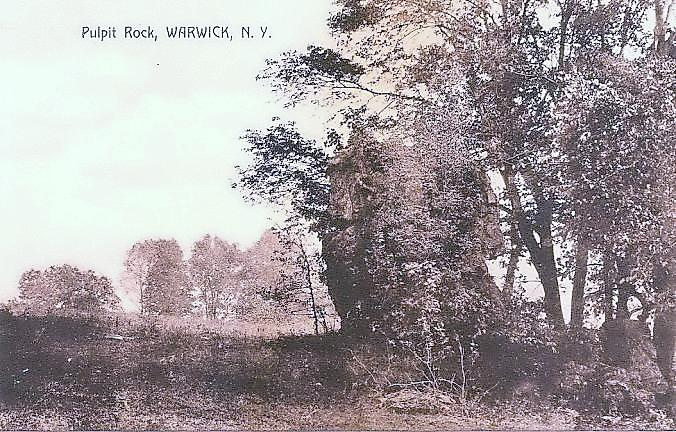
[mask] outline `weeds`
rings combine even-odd
[[[241,337],[213,324],[160,319],[152,321],[120,316],[96,322],[64,317],[17,317],[2,313],[0,317],[0,429],[222,429],[245,428],[317,429],[326,427],[352,429],[419,428],[421,419],[431,427],[445,429],[467,428],[482,429],[512,424],[514,417],[535,425],[547,425],[571,415],[542,418],[541,412],[526,412],[523,404],[505,405],[493,408],[483,400],[489,390],[482,392],[472,387],[473,363],[467,357],[467,352],[457,345],[445,357],[428,349],[415,355],[400,348],[331,334],[321,336]],[[535,407],[543,413],[555,412],[540,405]],[[123,336],[119,339],[106,338],[110,334]],[[31,343],[39,332],[40,343]]]
[[[350,368],[356,382],[361,382],[378,401],[381,406],[399,413],[420,414],[459,412],[468,415],[480,408],[482,400],[495,386],[483,391],[470,391],[466,352],[462,344],[457,343],[457,353],[447,352],[436,353],[428,343],[419,351],[407,346],[395,348],[386,343],[381,351],[362,348],[361,352],[349,348],[350,357]]]

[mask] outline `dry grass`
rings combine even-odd
[[[551,406],[545,400],[534,404],[518,402],[459,404],[457,399],[412,389],[389,393],[374,392],[373,379],[359,366],[354,364],[354,352],[369,368],[386,367],[387,357],[368,346],[334,336],[276,336],[268,326],[266,331],[228,327],[236,323],[212,323],[196,321],[166,320],[151,323],[125,318],[90,322],[65,318],[16,318],[3,314],[0,321],[0,409],[0,429],[79,430],[123,429],[127,430],[170,429],[194,430],[215,429],[419,429],[569,429],[582,425],[586,428],[607,428],[611,424],[603,420],[583,421],[575,412]],[[668,423],[655,422],[643,428],[668,428]],[[110,334],[125,336],[123,340],[107,339]],[[624,427],[617,421],[613,428]]]

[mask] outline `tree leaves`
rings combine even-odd
[[[125,261],[125,270],[133,277],[138,293],[138,302],[141,314],[179,314],[185,312],[189,308],[188,288],[185,278],[183,255],[182,249],[175,239],[152,239],[135,243],[127,253]]]
[[[232,311],[235,302],[241,290],[240,281],[243,271],[243,257],[237,245],[229,243],[216,236],[205,235],[203,238],[194,243],[191,256],[188,262],[188,269],[192,286],[196,289],[198,298],[204,306],[206,318],[216,319],[222,313],[226,315]]]
[[[52,266],[42,271],[32,270],[27,271],[21,276],[19,284],[20,298],[33,312],[44,313],[74,313],[78,312],[97,313],[113,310],[119,306],[119,298],[115,295],[111,282],[107,277],[98,275],[90,270],[84,272],[75,267],[65,264],[57,266]]]
[[[246,168],[240,168],[240,181],[234,185],[252,193],[248,196],[253,199],[264,199],[294,213],[312,222],[317,229],[326,223],[326,212],[328,203],[329,185],[327,174],[329,151],[337,147],[339,140],[335,133],[329,133],[324,147],[320,147],[315,141],[304,139],[296,129],[293,122],[271,126],[266,132],[248,131],[244,137],[250,144],[248,150],[253,157],[252,163]]]

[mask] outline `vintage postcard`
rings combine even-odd
[[[676,0],[171,0],[0,0],[0,430],[673,430],[676,411]]]

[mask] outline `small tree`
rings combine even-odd
[[[142,242],[137,242],[128,252],[125,261],[125,270],[133,279],[138,296],[139,307],[141,314],[177,314],[186,311],[189,304],[188,285],[186,280],[185,267],[183,259],[183,253],[177,241],[173,239],[168,240],[161,239],[157,240],[146,240]]]
[[[277,259],[279,253],[285,248],[275,231],[268,229],[261,236],[258,241],[242,252],[241,294],[237,307],[237,313],[245,319],[254,321],[263,320],[283,320],[289,317],[288,312],[284,309],[282,304],[267,296],[268,288],[282,284],[283,263]]]
[[[321,257],[318,239],[305,227],[300,222],[290,223],[282,227],[277,227],[274,231],[282,248],[275,251],[274,260],[279,263],[279,277],[273,285],[267,286],[264,295],[267,298],[273,299],[295,314],[307,314],[312,318],[315,335],[320,333],[320,325],[324,332],[328,331],[328,326],[326,321],[327,311],[331,305],[326,286],[322,283],[321,278],[323,271],[323,261]]]
[[[188,262],[191,283],[196,290],[200,302],[204,305],[205,317],[214,319],[222,312],[228,313],[234,305],[238,293],[239,277],[242,269],[241,262],[241,253],[237,245],[229,243],[216,236],[205,235],[203,238],[194,243],[191,257]]]
[[[111,282],[107,277],[98,275],[91,270],[82,271],[75,267],[68,265],[50,266],[44,271],[30,270],[22,275],[19,282],[20,301],[26,304],[31,311],[44,314],[60,313],[80,313],[95,314],[116,309],[119,305],[119,299],[115,294]]]

